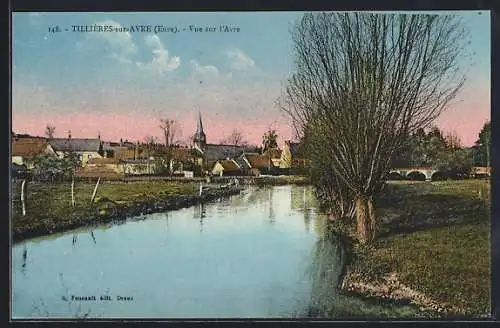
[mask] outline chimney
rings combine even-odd
[[[120,138],[120,146],[123,146],[123,140],[124,139]]]
[[[72,140],[71,139],[71,130],[69,130],[68,133],[68,139]]]

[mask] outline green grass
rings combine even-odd
[[[20,190],[21,182],[13,182],[12,191],[13,198],[12,205],[12,227],[15,234],[28,230],[45,229],[53,229],[59,226],[70,224],[76,220],[83,220],[82,223],[89,224],[90,217],[85,219],[85,214],[97,209],[105,209],[116,204],[132,205],[136,202],[144,202],[176,195],[192,194],[197,190],[196,184],[165,181],[144,181],[124,183],[120,182],[104,182],[99,185],[94,204],[90,204],[92,194],[96,183],[76,182],[74,187],[76,206],[71,207],[71,186],[70,182],[51,184],[28,183],[26,201],[26,216],[22,216],[22,207],[20,199]]]
[[[467,315],[488,314],[490,309],[491,268],[490,259],[490,215],[489,182],[484,180],[466,180],[429,183],[390,183],[385,194],[381,196],[378,203],[381,216],[391,213],[394,218],[380,225],[382,232],[372,245],[357,249],[351,269],[370,281],[376,281],[390,272],[396,272],[401,282],[448,307],[458,309],[456,315]]]
[[[373,260],[380,263],[387,263],[394,271],[398,272],[401,281],[410,287],[420,291],[443,304],[465,310],[462,314],[481,313],[490,313],[490,282],[491,278],[490,263],[490,224],[486,222],[481,223],[464,224],[432,229],[417,232],[403,236],[397,236],[381,241],[372,252]]]
[[[260,177],[256,179],[255,180],[255,184],[259,186],[262,186],[267,185],[265,186],[274,185],[291,185],[289,184],[298,185],[306,185],[310,184],[310,180],[308,177],[295,175],[292,175],[288,176],[284,176],[264,177]]]

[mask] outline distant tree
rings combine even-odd
[[[49,139],[53,139],[55,136],[55,126],[48,124],[47,123],[45,130],[45,136]]]
[[[457,132],[448,132],[445,137],[445,142],[448,149],[452,152],[462,149],[462,143],[460,137],[455,133]]]
[[[262,152],[264,152],[268,150],[269,149],[276,148],[278,145],[277,140],[278,136],[276,130],[272,129],[270,129],[263,135],[262,140]]]
[[[478,164],[483,165],[489,167],[491,166],[491,124],[488,120],[483,126],[479,134],[478,139],[475,143],[476,151],[475,156],[478,162]]]
[[[412,148],[411,153],[411,157],[410,166],[414,167],[418,167],[424,165],[422,164],[427,164],[427,156],[425,146],[426,138],[426,134],[424,128],[418,128],[414,133],[412,137],[412,142],[411,146]]]
[[[173,157],[174,153],[173,147],[178,143],[177,139],[180,132],[180,127],[177,121],[167,118],[161,118],[159,127],[160,127],[163,133],[164,137],[164,147],[160,150],[156,152],[163,160],[166,165],[166,169],[168,174],[172,176],[176,168],[176,162]]]
[[[442,154],[446,151],[448,147],[445,138],[442,133],[438,127],[434,126],[427,134],[424,140],[423,147],[424,156],[425,160],[425,164],[432,164],[437,162],[440,158]]]
[[[144,138],[144,142],[146,146],[148,151],[147,162],[148,170],[148,174],[150,174],[151,173],[150,160],[153,150],[155,149],[158,142],[158,138],[155,136],[147,136]]]
[[[144,144],[149,147],[148,148],[152,150],[157,144],[158,142],[158,137],[154,136],[149,136],[149,135],[144,138]]]
[[[441,172],[447,177],[454,179],[463,178],[469,176],[473,165],[472,154],[469,149],[463,149],[458,149],[450,150],[441,153],[435,161],[433,167],[437,170]]]
[[[33,177],[37,179],[50,180],[50,181],[59,180],[71,177],[72,179],[74,176],[76,166],[77,168],[80,164],[80,159],[73,153],[69,153],[65,156],[63,158],[59,158],[50,154],[43,153],[38,155],[34,159],[34,167],[32,171]]]
[[[244,139],[242,132],[236,129],[233,129],[233,130],[229,136],[221,140],[221,143],[224,144],[238,146],[243,146],[247,145],[247,143]]]

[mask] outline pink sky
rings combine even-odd
[[[67,137],[67,131],[71,129],[73,137],[96,138],[99,131],[103,140],[118,141],[122,138],[134,141],[143,141],[146,135],[162,136],[158,124],[159,114],[145,111],[141,112],[137,108],[166,108],[161,116],[176,119],[180,124],[182,133],[178,138],[184,141],[195,132],[198,110],[202,113],[204,128],[209,143],[218,143],[235,129],[241,131],[246,141],[260,146],[262,136],[270,127],[275,128],[279,136],[278,143],[281,147],[285,140],[292,139],[293,133],[289,123],[274,103],[280,92],[280,86],[274,82],[246,86],[231,86],[227,84],[215,84],[198,93],[196,97],[191,97],[188,84],[175,89],[144,92],[144,90],[119,90],[120,97],[112,99],[105,97],[95,99],[84,90],[70,95],[69,100],[60,98],[63,93],[48,88],[17,86],[13,91],[12,130],[17,133],[26,133],[43,136],[46,123],[56,126],[56,137]],[[490,92],[489,83],[470,83],[462,91],[450,108],[439,117],[436,123],[444,132],[453,132],[460,136],[463,146],[473,146],[483,125],[490,117]],[[167,108],[165,104],[165,98],[169,100]]]
[[[39,122],[49,122],[56,127],[56,137],[66,137],[69,129],[72,133],[73,138],[96,138],[99,130],[95,122],[108,122],[105,127],[100,128],[100,135],[103,140],[118,141],[122,138],[131,141],[143,141],[146,136],[152,135],[156,136],[161,140],[162,133],[158,126],[158,118],[138,114],[123,115],[115,113],[108,113],[89,116],[83,112],[74,114],[46,115],[36,117],[32,115],[13,115],[13,130],[17,133],[28,133],[34,135],[44,135],[45,125]],[[241,131],[245,140],[256,145],[260,145],[263,133],[271,126],[267,120],[257,119],[236,124],[234,120],[217,117],[203,117],[204,130],[207,136],[207,143],[218,143],[235,129]],[[181,131],[178,138],[184,141],[196,131],[196,117],[179,120]],[[280,146],[284,141],[292,138],[292,130],[286,125],[280,127],[276,126],[279,136],[279,142]]]

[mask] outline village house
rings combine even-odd
[[[273,165],[269,156],[262,155],[254,153],[244,153],[236,158],[232,159],[218,160],[215,162],[211,171],[212,175],[244,175],[259,176],[263,174],[273,174],[277,168]]]
[[[263,174],[271,174],[275,172],[275,168],[270,157],[266,155],[257,154],[253,153],[247,154],[249,153],[244,153],[239,157],[245,163],[248,168],[248,174],[254,176],[259,176]]]
[[[280,166],[279,164],[280,169],[289,170],[293,168],[300,168],[306,165],[307,161],[301,153],[300,144],[289,141],[285,141],[285,143],[282,149],[280,160]]]
[[[201,153],[197,149],[193,148],[178,147],[174,147],[172,150],[172,159],[170,165],[170,169],[174,170],[174,174],[191,175],[197,175],[201,173],[200,170],[203,164],[203,158]]]
[[[273,149],[269,149],[264,152],[263,155],[268,156],[270,157],[272,162],[275,167],[280,167],[281,161],[282,150],[281,150],[277,148],[271,148]]]
[[[107,145],[110,149],[107,154],[112,154],[112,157],[92,156],[87,162],[85,166],[78,174],[80,176],[98,176],[106,174],[113,175],[132,175],[155,174],[155,166],[154,157],[150,155],[152,152],[143,145],[127,143],[125,146],[123,142],[117,143],[107,142],[102,145]]]
[[[88,160],[86,167],[78,168],[75,173],[75,176],[81,178],[94,178],[98,177],[110,179],[111,178],[117,178],[119,179],[124,177],[123,170],[115,158],[92,158]]]
[[[34,160],[36,156],[43,154],[48,154],[56,156],[55,152],[51,145],[43,138],[33,138],[25,137],[23,138],[13,138],[11,143],[12,147],[12,157],[11,159],[12,163],[18,166],[22,166],[29,170],[33,169],[34,165]]]
[[[81,170],[81,174],[94,174],[91,172],[109,172],[110,174],[135,175],[162,175],[168,172],[164,157],[167,152],[167,148],[162,144],[147,145],[138,143],[126,146],[121,143],[118,145],[110,142],[109,144],[113,149],[114,156],[110,158],[93,157],[86,164],[86,170]],[[192,170],[197,158],[197,152],[192,149],[174,146],[168,150],[170,159],[170,169],[173,175],[185,175],[185,170]]]
[[[91,158],[105,158],[112,155],[113,149],[107,145],[105,146],[101,140],[99,135],[97,139],[75,138],[71,138],[71,133],[70,131],[67,138],[56,138],[48,141],[59,158],[63,158],[72,153],[76,154],[81,162],[81,166],[85,166]]]
[[[242,170],[235,160],[229,159],[227,160],[217,160],[214,164],[213,169],[212,167],[211,173],[216,176],[237,176],[242,175]]]

